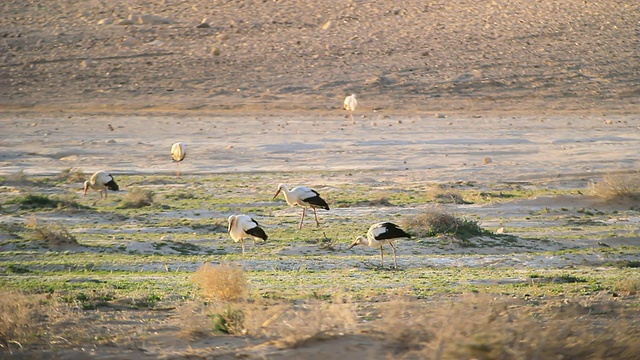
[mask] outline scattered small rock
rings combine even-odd
[[[71,155],[67,156],[59,158],[60,161],[77,161],[79,160],[79,156],[77,155]]]
[[[154,24],[154,15],[150,14],[145,14],[138,16],[137,21],[138,23],[143,24]]]
[[[129,37],[122,41],[121,45],[124,46],[128,47],[132,47],[138,44],[138,42],[135,38]]]
[[[446,114],[438,113],[435,114],[436,118],[446,118],[447,116]]]
[[[394,84],[398,81],[396,76],[394,75],[383,75],[378,77],[372,78],[365,80],[365,84],[370,85],[390,85]]]
[[[220,48],[216,47],[215,47],[213,48],[212,48],[210,53],[215,56],[219,56],[221,53],[221,52]]]
[[[327,21],[327,22],[323,24],[322,29],[322,30],[326,30],[330,28],[332,24],[331,20]]]
[[[114,19],[110,17],[102,19],[97,22],[98,25],[109,25],[114,23]]]
[[[118,25],[132,25],[136,23],[129,19],[122,19],[118,21],[115,23]]]
[[[200,24],[195,27],[197,28],[209,28],[211,27],[209,23],[205,22],[204,22],[200,23]]]
[[[87,68],[91,66],[93,64],[91,59],[85,59],[80,63],[80,67],[83,68]]]
[[[171,19],[167,18],[147,13],[142,15],[134,14],[130,14],[127,19],[122,19],[116,22],[116,24],[121,25],[133,25],[137,24],[150,25],[157,25],[172,24],[175,22]]]
[[[482,161],[483,161],[483,164],[486,164],[484,165],[492,163],[492,159],[489,157],[484,157]]]

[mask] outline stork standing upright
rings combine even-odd
[[[229,224],[228,227],[228,233],[235,243],[236,242],[240,241],[242,245],[242,255],[245,256],[245,244],[244,239],[249,238],[253,239],[254,245],[257,238],[265,241],[269,238],[264,231],[254,219],[246,215],[231,215],[228,219]]]
[[[370,227],[367,233],[367,237],[362,236],[358,236],[352,244],[347,248],[350,249],[357,245],[363,245],[380,249],[381,261],[381,266],[384,267],[383,254],[383,245],[388,244],[391,246],[394,258],[394,268],[397,269],[396,250],[394,243],[396,239],[406,238],[410,238],[411,236],[395,224],[390,222],[381,222],[375,224]]]
[[[355,121],[352,114],[356,110],[357,106],[357,101],[356,96],[355,94],[351,94],[350,96],[345,97],[343,104],[343,109],[348,111],[349,112],[349,116],[353,123],[355,123]]]
[[[292,207],[297,206],[301,206],[303,209],[302,215],[299,226],[301,230],[306,210],[310,206],[314,212],[315,220],[318,227],[320,225],[317,216],[316,207],[322,208],[326,210],[331,210],[325,200],[320,197],[319,193],[314,190],[307,187],[299,186],[294,188],[290,191],[287,185],[283,184],[279,184],[278,189],[273,198],[274,199],[278,196],[280,192],[283,192],[286,202]]]
[[[89,188],[100,192],[100,199],[102,199],[102,195],[104,191],[104,198],[107,199],[107,190],[118,191],[120,186],[114,180],[113,176],[104,171],[98,171],[92,175],[90,179],[84,182],[84,196],[86,196]]]
[[[171,145],[171,155],[173,162],[177,162],[177,176],[181,176],[180,164],[184,159],[186,155],[186,145],[181,142],[177,142]]]

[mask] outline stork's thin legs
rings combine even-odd
[[[381,267],[384,268],[383,252],[383,248],[381,244],[380,246],[381,262]]]
[[[315,207],[312,207],[312,208],[314,212],[315,220],[318,227],[320,226],[318,225],[320,225],[317,217],[317,213]]]
[[[181,173],[180,162],[177,162],[177,176],[181,176]]]
[[[350,118],[352,122],[352,124],[355,124],[355,120],[351,111],[349,113]]]
[[[391,246],[394,258],[394,268],[397,269],[397,262],[396,255],[396,251],[395,247],[392,242],[389,242],[390,247]]]
[[[242,252],[243,258],[245,255],[245,243],[244,239],[245,238],[241,239]]]
[[[299,225],[299,229],[303,228],[302,227],[303,221],[305,216],[306,210],[307,209],[303,207],[303,210],[301,220]]]

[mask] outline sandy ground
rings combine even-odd
[[[453,114],[443,118],[428,116],[387,116],[376,113],[362,114],[354,124],[345,119],[327,119],[323,117],[275,116],[131,116],[67,115],[57,117],[10,114],[0,114],[3,126],[12,136],[3,138],[0,174],[6,175],[23,171],[30,175],[54,175],[66,168],[82,168],[86,173],[104,169],[114,174],[136,174],[173,173],[177,166],[170,161],[169,148],[174,141],[187,143],[188,158],[180,165],[184,174],[203,174],[237,172],[314,171],[350,171],[356,175],[366,170],[376,170],[390,177],[403,177],[408,181],[445,182],[468,180],[486,183],[515,181],[590,180],[607,173],[638,171],[637,149],[640,145],[640,115],[484,116],[472,117]],[[353,181],[383,181],[366,175]]]
[[[0,174],[52,175],[73,167],[89,172],[103,169],[118,174],[170,174],[176,170],[169,157],[169,146],[176,141],[186,142],[188,155],[181,168],[184,174],[299,171],[300,181],[331,185],[332,181],[362,183],[435,183],[471,181],[486,185],[515,182],[559,188],[585,186],[609,173],[632,173],[640,170],[640,49],[637,44],[640,5],[635,1],[433,1],[219,1],[99,1],[29,2],[8,0],[0,3]],[[356,335],[300,349],[280,351],[234,338],[192,345],[192,349],[220,347],[220,358],[263,356],[273,359],[338,357],[364,353],[359,344],[366,341]],[[150,356],[178,357],[183,348],[160,336],[144,346]],[[354,123],[345,118],[341,99],[354,92],[360,100]],[[566,206],[574,199],[539,199],[537,203],[509,205],[514,213],[527,207]],[[99,358],[148,357],[141,352],[122,354],[106,351]],[[72,352],[60,358],[81,358],[86,355]],[[475,266],[482,266],[495,260],[484,257]],[[368,354],[376,353],[375,344],[367,343]],[[331,171],[342,171],[344,175],[332,179]]]

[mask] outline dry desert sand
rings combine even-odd
[[[91,172],[105,168],[114,174],[171,174],[176,170],[167,153],[172,142],[184,141],[189,151],[181,171],[187,176],[219,173],[300,172],[300,183],[319,180],[313,174],[336,170],[346,175],[321,180],[325,185],[334,182],[414,184],[455,182],[543,184],[549,188],[584,187],[608,174],[633,174],[640,169],[640,50],[639,40],[640,8],[638,1],[526,1],[522,0],[384,1],[214,1],[96,1],[1,1],[0,8],[0,174],[53,175],[71,167]],[[92,358],[263,358],[276,359],[357,357],[386,358],[392,354],[362,333],[281,351],[257,340],[234,337],[208,339],[189,346],[166,330],[160,331],[140,349],[97,349]],[[343,97],[357,93],[359,104],[353,124],[341,108]],[[521,207],[576,206],[570,199],[556,198],[527,203]],[[70,349],[57,354],[61,359],[84,358],[86,352]],[[638,245],[638,236],[620,240],[622,244]],[[26,352],[22,356],[53,356]]]

